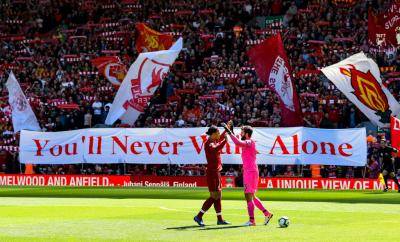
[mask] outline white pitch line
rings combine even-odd
[[[163,210],[174,211],[182,212],[186,212],[186,211],[175,209],[164,207],[160,206],[159,208]]]

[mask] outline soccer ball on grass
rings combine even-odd
[[[279,217],[278,223],[281,228],[285,228],[289,226],[290,222],[288,217],[284,216],[280,218]]]

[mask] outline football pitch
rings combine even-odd
[[[393,192],[341,191],[281,190],[263,190],[258,193],[268,209],[274,213],[274,217],[268,226],[261,225],[263,217],[261,211],[256,211],[257,227],[240,227],[247,220],[246,204],[243,199],[242,189],[224,189],[222,205],[224,218],[233,224],[226,226],[217,226],[213,206],[203,218],[207,226],[200,228],[193,221],[193,216],[197,213],[208,193],[206,189],[184,188],[44,188],[1,187],[0,192],[0,241],[182,241],[353,241],[398,241],[398,231],[400,224],[400,194]],[[280,216],[289,216],[291,223],[288,228],[279,228],[277,222]]]

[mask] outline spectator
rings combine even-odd
[[[103,114],[102,112],[102,116],[101,123],[102,123],[104,124],[110,109],[110,105],[105,105],[104,110]]]
[[[285,177],[294,177],[295,175],[295,174],[291,165],[287,165],[289,166],[286,166],[286,170],[284,174]]]
[[[327,113],[325,113],[324,116],[321,121],[320,126],[321,128],[325,128],[330,129],[334,128],[334,126],[330,119],[329,118],[329,114]]]
[[[86,114],[84,116],[84,126],[85,128],[89,128],[92,127],[92,116],[90,110],[88,110]]]
[[[328,167],[328,171],[327,169],[328,173],[328,178],[337,178],[336,173],[336,166],[332,165],[331,165],[329,166]]]
[[[96,97],[95,101],[92,105],[93,111],[93,125],[94,125],[98,124],[102,122],[102,110],[103,106],[102,101],[101,103],[97,97]]]
[[[380,167],[376,157],[375,156],[371,156],[369,160],[369,162],[367,166],[368,170],[368,178],[373,179],[377,179],[379,175],[380,171]]]

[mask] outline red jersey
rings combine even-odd
[[[225,132],[226,131],[224,131],[221,136],[220,140],[212,142],[210,138],[205,142],[205,153],[207,161],[207,172],[218,172],[222,170],[221,153],[222,148],[223,148],[227,141],[224,136]]]

